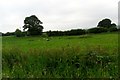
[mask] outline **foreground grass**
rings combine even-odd
[[[116,33],[110,33],[112,34],[107,34],[91,35],[86,37],[84,36],[73,36],[59,37],[55,37],[51,38],[48,42],[44,40],[42,39],[44,38],[34,37],[19,38],[11,37],[4,37],[3,40],[3,55],[2,59],[3,65],[3,78],[51,78],[115,78],[118,76],[117,51],[117,37]],[[27,45],[25,46],[23,48],[23,45]],[[9,44],[11,45],[6,45]]]
[[[69,48],[59,49],[49,50],[42,52],[39,50],[32,50],[26,53],[21,53],[23,52],[18,49],[11,49],[7,51],[4,51],[3,60],[3,79],[4,77],[17,78],[26,78],[24,77],[33,78],[54,78],[92,78],[108,78],[117,77],[118,70],[117,61],[117,55],[109,55],[109,54],[105,52],[99,53],[101,51],[95,51],[95,50],[87,52],[88,53],[79,53],[79,51],[77,47],[75,49],[75,47],[73,48]]]

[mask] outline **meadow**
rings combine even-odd
[[[118,34],[119,33],[115,32],[113,33],[109,33],[93,34],[89,34],[77,36],[67,36],[47,37],[42,36],[26,37],[18,37],[12,36],[2,37],[2,74],[3,78],[116,78],[118,75],[118,66],[117,62],[118,50]]]

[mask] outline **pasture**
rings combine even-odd
[[[100,34],[91,34],[76,36],[67,36],[47,37],[36,36],[32,37],[13,37],[15,36],[2,37],[2,56],[3,74],[2,72],[3,78],[9,78],[7,77],[14,78],[63,78],[116,78],[118,73],[117,59],[118,49],[118,33],[102,33]]]

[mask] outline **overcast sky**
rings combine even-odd
[[[106,18],[113,20],[111,21],[117,24],[118,20],[118,1],[120,0],[0,0],[0,32],[12,32],[16,30],[16,28],[23,30],[22,26],[24,25],[24,18],[32,15],[36,15],[43,23],[44,31],[53,30],[67,30],[81,28],[89,28],[97,26],[98,22],[103,19]]]

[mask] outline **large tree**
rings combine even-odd
[[[35,15],[31,15],[30,17],[26,17],[24,21],[24,26],[23,27],[24,29],[23,30],[27,29],[28,34],[31,35],[41,35],[42,33],[43,27],[44,26],[40,25],[44,23],[40,21]]]
[[[117,29],[117,25],[115,23],[111,23],[112,21],[111,20],[106,18],[107,19],[104,19],[98,23],[97,27],[99,28],[103,28],[108,30],[107,31],[111,32],[119,30]]]
[[[102,27],[109,28],[111,25],[111,20],[109,19],[104,19],[98,23],[98,27]]]

